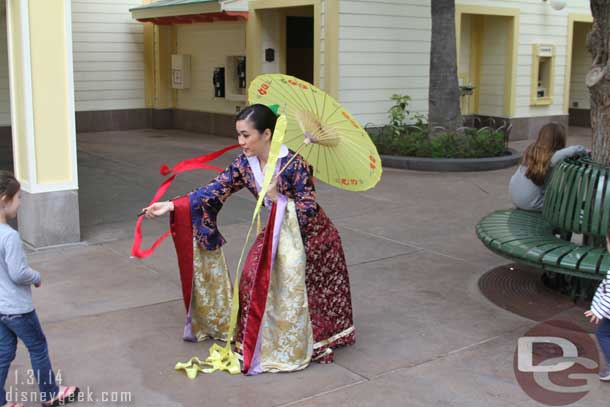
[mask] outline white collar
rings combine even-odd
[[[261,190],[264,178],[264,175],[261,168],[259,160],[257,156],[247,157],[249,164],[254,176],[257,188],[257,190]],[[285,157],[288,155],[289,151],[286,145],[282,144],[281,146],[275,171],[277,174],[280,164],[280,159]]]

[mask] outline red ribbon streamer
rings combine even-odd
[[[220,168],[206,163],[213,160],[229,151],[239,147],[239,143],[234,145],[229,146],[217,151],[204,155],[181,161],[172,168],[171,169],[165,164],[161,166],[160,171],[161,175],[166,176],[172,173],[178,174],[187,171],[198,169],[213,169],[219,172],[224,170]]]
[[[174,204],[174,210],[171,214],[170,219],[171,231],[173,238],[179,265],[180,275],[184,303],[187,314],[189,312],[191,301],[194,268],[193,263],[194,252],[193,247],[192,224],[190,206],[190,201],[188,196],[183,196],[173,200]]]
[[[172,168],[170,168],[165,164],[161,166],[160,171],[161,175],[172,175],[161,184],[153,198],[147,206],[154,204],[165,194],[178,174],[184,172],[199,169],[212,169],[220,172],[224,171],[220,168],[206,163],[219,157],[228,151],[238,148],[240,144],[236,144],[205,155],[181,161]],[[152,246],[147,249],[141,249],[142,239],[141,227],[144,217],[140,216],[137,221],[134,233],[134,239],[132,247],[132,256],[139,258],[145,258],[151,256],[155,250],[170,234],[170,230],[167,231],[154,242]]]

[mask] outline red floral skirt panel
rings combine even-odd
[[[350,287],[347,267],[339,233],[323,210],[319,208],[317,215],[310,219],[305,227],[301,226],[306,256],[306,283],[309,311],[313,329],[314,343],[313,359],[322,362],[331,362],[333,359],[331,349],[355,343]],[[244,343],[244,327],[248,315],[254,279],[261,256],[263,245],[263,232],[257,238],[247,256],[240,280],[239,292],[240,312],[235,340],[240,344]]]

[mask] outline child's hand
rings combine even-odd
[[[37,288],[41,287],[41,279],[38,283],[37,283],[33,285]]]
[[[599,318],[596,316],[594,314],[590,309],[583,314],[587,317],[590,318],[590,322],[596,325],[597,325],[601,322]]]

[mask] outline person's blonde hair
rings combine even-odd
[[[566,144],[566,132],[564,126],[556,123],[549,123],[542,127],[538,135],[536,142],[527,147],[524,153],[522,164],[527,167],[525,175],[529,179],[535,184],[539,186],[544,185],[546,177],[550,168],[551,159],[554,153],[559,150],[565,148]]]

